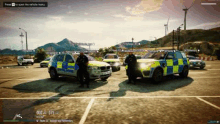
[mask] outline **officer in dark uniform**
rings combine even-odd
[[[126,57],[125,62],[128,66],[126,73],[127,71],[127,75],[129,79],[128,83],[131,83],[133,81],[135,85],[136,78],[135,71],[136,73],[137,60],[134,54],[132,53],[134,52],[129,52],[129,55]]]
[[[89,74],[87,70],[88,64],[88,60],[87,56],[85,56],[83,52],[80,52],[80,54],[76,61],[76,64],[79,66],[78,75],[79,73],[80,83],[81,84],[80,87],[84,87],[84,84],[88,85],[87,86],[88,89],[89,87]],[[84,80],[85,77],[85,82]]]

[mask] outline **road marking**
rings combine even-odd
[[[209,70],[220,70],[220,69],[206,69]]]
[[[201,101],[205,102],[207,104],[220,110],[220,107],[217,106],[205,100],[198,97],[195,97]]]
[[[90,101],[89,105],[87,106],[86,111],[85,111],[83,116],[80,121],[79,124],[84,124],[85,121],[87,117],[93,103],[95,99],[93,97]]]
[[[88,99],[95,98],[102,98],[106,99],[107,98],[193,98],[197,97],[210,98],[220,98],[220,96],[139,96],[123,97],[68,97],[65,96],[61,97],[52,97],[56,99],[59,98],[66,99],[77,98],[75,99],[83,98],[81,99],[90,98]],[[48,99],[50,98],[51,100],[51,96],[47,97],[30,97],[14,98],[0,98],[1,99]]]
[[[217,77],[218,76],[214,77],[190,77],[193,79],[211,79],[216,78],[220,78],[219,76]]]

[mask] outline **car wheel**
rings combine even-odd
[[[204,69],[204,66],[200,66],[200,69]]]
[[[104,77],[106,78],[101,78],[102,81],[106,81],[109,77]]]
[[[19,63],[18,63],[17,62],[18,66],[22,65]]]
[[[58,75],[55,69],[51,69],[50,71],[50,75],[51,79],[57,79],[58,77]]]
[[[24,63],[22,63],[22,66],[24,66]]]
[[[41,68],[44,66],[40,65]]]
[[[30,63],[33,65],[34,65],[34,63]]]
[[[158,83],[162,81],[163,77],[163,71],[160,69],[156,69],[153,74],[152,78],[154,83]]]
[[[188,75],[189,70],[187,66],[186,65],[183,69],[183,70],[179,75],[184,78],[186,78]]]
[[[120,67],[119,66],[118,71],[120,71]]]

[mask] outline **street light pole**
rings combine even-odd
[[[134,38],[132,38],[132,52],[133,50],[133,42]]]
[[[28,50],[28,46],[27,39],[27,31],[23,30],[25,29],[19,28],[20,29],[24,31],[26,35],[26,50]]]

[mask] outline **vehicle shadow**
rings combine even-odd
[[[30,93],[47,92],[51,92],[58,93],[57,95],[51,96],[47,98],[38,99],[30,105],[29,105],[22,109],[26,109],[34,106],[52,102],[57,102],[61,97],[70,95],[70,94],[72,95],[77,92],[84,92],[92,90],[107,84],[109,82],[98,80],[90,81],[90,88],[79,88],[79,82],[74,78],[65,77],[61,77],[56,80],[51,80],[50,78],[28,82],[16,85],[12,87],[13,89],[23,93]]]
[[[124,81],[119,84],[119,89],[118,91],[114,91],[110,92],[110,98],[106,101],[112,101],[110,100],[114,99],[118,97],[122,97],[125,96],[127,91],[137,92],[142,93],[147,93],[159,91],[175,91],[176,89],[184,87],[192,83],[193,81],[193,79],[189,77],[185,78],[182,78],[178,76],[175,75],[165,76],[163,82],[159,83],[160,84],[155,84],[149,79],[139,79],[137,80],[135,85],[133,84],[127,84],[128,79]]]

